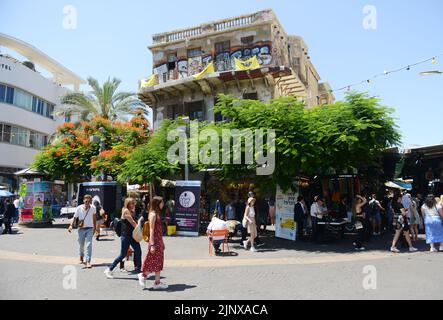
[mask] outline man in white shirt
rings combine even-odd
[[[20,199],[18,196],[14,201],[13,203],[15,207],[15,213],[14,222],[18,222],[19,215]]]
[[[217,217],[213,217],[210,224],[209,224],[207,228],[207,232],[208,236],[210,236],[212,231],[219,230],[228,230],[227,225],[225,221],[220,219]],[[215,251],[216,255],[217,254],[221,253],[220,246],[226,238],[223,236],[214,236],[213,238],[212,236],[212,241]]]
[[[313,240],[317,240],[318,236],[323,233],[323,226],[321,226],[317,225],[318,220],[321,220],[326,212],[324,205],[324,201],[320,196],[316,196],[312,205],[311,204],[311,209],[310,211],[312,223],[313,233]]]
[[[68,232],[72,232],[74,222],[78,217],[78,237],[79,247],[80,263],[86,263],[86,268],[91,268],[92,246],[92,238],[96,231],[96,208],[91,205],[92,201],[92,195],[85,195],[83,199],[84,204],[78,206],[68,230]],[[86,257],[84,251],[85,241],[86,243]]]

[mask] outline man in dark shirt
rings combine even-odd
[[[12,234],[12,226],[11,224],[15,215],[15,208],[14,204],[11,203],[10,199],[6,199],[6,208],[4,216],[4,219],[5,229],[3,233],[5,234],[7,233]]]
[[[297,224],[297,232],[296,234],[298,239],[301,239],[303,235],[303,227],[307,212],[307,209],[303,203],[304,197],[300,195],[298,197],[294,207],[294,220]]]

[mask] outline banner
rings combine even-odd
[[[147,87],[151,87],[157,84],[157,74],[153,74],[152,76],[146,79],[142,79],[140,84],[141,88]]]
[[[25,197],[26,195],[26,184],[22,184],[20,185],[20,189],[19,193],[20,197]]]
[[[200,203],[201,181],[176,181],[175,198],[175,214],[177,226],[177,235],[194,236],[199,236],[200,217],[199,214],[200,207]]]
[[[197,74],[193,75],[193,77],[195,80],[199,80],[202,79],[205,74],[215,73],[213,72],[215,72],[214,67],[214,66],[213,62],[210,62],[204,69],[204,70]]]
[[[245,70],[250,70],[260,68],[260,65],[258,61],[257,56],[253,56],[253,57],[247,60],[243,61],[236,58],[234,58],[236,69],[236,71]]]
[[[43,207],[39,206],[34,206],[33,211],[33,218],[34,222],[39,222],[43,220]]]
[[[276,214],[275,235],[276,237],[296,241],[296,223],[294,220],[294,208],[298,194],[294,192],[290,191],[284,193],[279,186],[277,186],[276,199]]]

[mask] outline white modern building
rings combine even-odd
[[[60,97],[69,90],[78,91],[81,84],[87,83],[84,80],[33,46],[10,36],[0,33],[0,185],[14,191],[17,187],[15,172],[30,166],[39,149],[48,144],[49,138],[55,131],[58,125],[62,124],[65,120],[64,118],[54,118],[54,111],[60,103]],[[11,52],[24,57],[29,61],[19,61]],[[36,66],[40,70],[45,70],[51,77],[46,77],[36,70]],[[8,48],[8,54],[3,53],[3,48]]]

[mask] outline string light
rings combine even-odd
[[[433,57],[431,62],[432,64],[436,64],[436,59],[437,58]]]
[[[351,88],[354,87],[364,84],[372,85],[372,80],[376,78],[381,76],[385,76],[394,73],[399,72],[403,70],[409,70],[413,66],[419,65],[430,61],[434,64],[436,63],[436,57],[443,56],[443,54],[439,54],[431,58],[420,61],[413,64],[410,64],[400,68],[393,70],[388,71],[388,70],[383,71],[383,73],[377,74],[370,78],[356,83],[344,86],[340,88],[334,89],[330,89],[327,93],[319,94],[319,97],[327,97],[331,94],[335,92],[347,90],[345,91],[351,91]],[[301,100],[301,101],[305,103],[306,102],[313,99],[318,99],[317,95],[314,96],[306,97]]]

